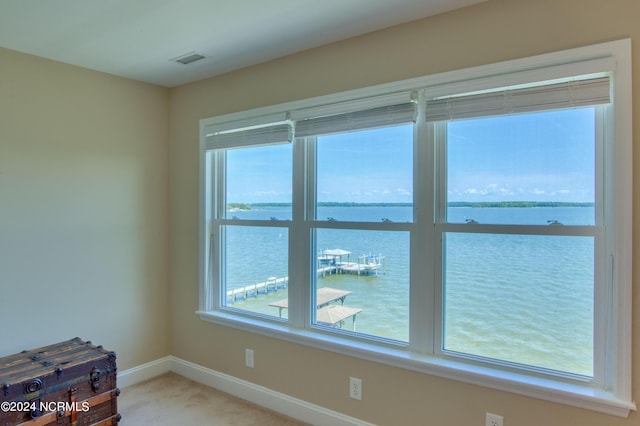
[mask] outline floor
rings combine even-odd
[[[151,425],[158,426],[170,425],[189,426],[211,425],[218,426],[236,425],[285,426],[297,426],[305,424],[190,380],[173,373],[169,373],[157,378],[123,389],[118,399],[118,408],[122,416],[121,426]]]

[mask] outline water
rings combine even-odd
[[[450,350],[588,375],[592,375],[593,323],[593,264],[594,242],[592,237],[564,237],[508,235],[465,234],[446,234],[445,311],[445,347]]]
[[[594,242],[592,237],[562,237],[447,233],[444,242],[445,268],[443,345],[445,350],[589,376],[593,376],[593,296]],[[396,231],[363,231],[319,229],[316,235],[317,251],[340,248],[352,252],[348,260],[354,263],[359,255],[384,255],[384,268],[376,275],[363,276],[343,274],[321,275],[316,282],[317,288],[327,287],[352,291],[343,304],[363,310],[356,318],[356,332],[401,341],[409,341],[409,233]],[[288,275],[287,255],[288,233],[284,227],[233,227],[227,230],[227,290]],[[462,223],[469,218],[484,223],[546,224],[552,219],[567,225],[593,223],[593,207],[491,208],[454,207],[448,209],[449,221]],[[397,222],[411,220],[411,207],[320,207],[317,216],[322,219],[330,217],[343,221],[380,220],[385,217]],[[277,317],[280,310],[268,304],[287,298],[286,288],[276,292],[233,302],[235,308]],[[231,213],[240,218],[281,218],[290,214],[290,207],[262,207],[253,211]],[[352,330],[353,322],[349,318],[343,325],[344,330]],[[286,318],[287,310],[283,309],[281,317]]]

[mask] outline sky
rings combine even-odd
[[[449,124],[448,191],[449,201],[542,201],[593,202],[595,177],[594,154],[594,112],[592,108],[583,108],[550,112],[458,121]]]
[[[447,191],[449,201],[539,201],[594,202],[594,113],[591,107],[541,113],[456,121],[448,124]],[[318,201],[355,202],[411,202],[413,193],[412,174],[412,126],[406,125],[318,137],[317,176]],[[232,150],[228,152],[228,202],[291,202],[291,144]]]

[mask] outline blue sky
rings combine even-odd
[[[245,203],[270,202],[291,202],[292,183],[292,153],[290,144],[286,144],[254,148],[229,150],[227,154],[227,201]]]
[[[594,109],[587,108],[532,114],[527,114],[476,120],[463,120],[450,123],[448,131],[449,142],[448,191],[450,201],[547,201],[594,202]]]
[[[449,144],[448,157],[448,201],[549,201],[594,202],[594,114],[591,108],[451,122],[448,129]],[[320,137],[318,141],[318,201],[387,202],[411,202],[413,191],[411,170],[413,129],[409,125]],[[228,166],[228,202],[291,202],[291,145],[283,145],[230,151]]]
[[[318,180],[317,178],[318,201],[387,202],[411,202],[413,193],[412,162],[413,126],[407,125],[320,137],[318,141]]]

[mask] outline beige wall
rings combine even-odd
[[[481,5],[356,38],[208,80],[169,90],[0,49],[0,356],[80,335],[117,352],[121,371],[170,354],[337,411],[383,425],[435,424],[462,426],[482,425],[485,410],[503,414],[508,426],[558,426],[568,424],[591,426],[640,426],[640,416],[633,412],[627,420],[420,374],[258,336],[202,322],[193,314],[198,305],[198,120],[206,117],[444,71],[630,37],[634,44],[634,108],[639,111],[640,3],[636,0],[491,0]],[[346,390],[349,375],[363,378],[364,401],[349,400]],[[640,330],[634,328],[634,395],[637,400],[640,376]],[[256,368],[250,370],[243,367],[245,346],[256,350]],[[640,291],[634,291],[634,325],[640,322]],[[638,226],[634,232],[635,260],[640,257]],[[640,290],[640,276],[634,271],[634,289]],[[634,166],[640,165],[640,150],[634,151]],[[636,190],[636,210],[640,199],[640,190]]]
[[[168,312],[168,137],[169,91],[165,89],[5,50],[0,48],[0,356],[79,336],[117,352],[119,369],[126,369],[168,355],[170,346]]]
[[[279,341],[202,322],[194,313],[198,306],[198,174],[198,120],[206,117],[439,72],[582,46],[630,36],[634,44],[634,108],[639,112],[640,88],[640,3],[636,0],[491,0],[480,5],[367,35],[171,90],[170,157],[171,236],[171,314],[172,354],[184,359],[371,422],[388,425],[441,425],[468,426],[484,424],[484,411],[500,413],[508,426],[558,426],[570,424],[585,426],[623,426],[640,425],[640,416],[633,412],[627,420],[429,376]],[[634,395],[637,399],[640,377],[640,328],[634,328]],[[364,399],[359,402],[347,398],[348,375],[362,377]],[[243,351],[247,347],[255,349],[256,369],[243,368]],[[640,317],[640,291],[634,291],[634,325]],[[633,238],[636,259],[640,258],[639,233],[637,226]],[[634,271],[634,289],[640,290],[638,271]],[[640,149],[634,152],[634,166],[640,165]],[[635,208],[640,201],[640,190],[636,190]]]

